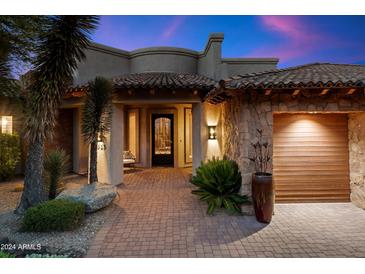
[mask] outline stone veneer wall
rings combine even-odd
[[[275,93],[269,96],[266,96],[256,91],[248,91],[244,93],[238,91],[236,95],[231,99],[223,104],[223,113],[222,113],[224,137],[223,153],[238,162],[243,178],[243,183],[241,193],[251,196],[251,177],[254,170],[254,165],[249,159],[253,152],[250,142],[255,142],[257,137],[256,130],[258,128],[263,129],[265,139],[272,145],[273,127],[273,114],[282,112],[285,113],[306,112],[315,111],[324,113],[339,112],[365,111],[365,99],[363,94],[356,94],[353,96],[342,95],[337,93],[330,93],[324,96],[313,95],[309,92],[303,92],[299,97],[294,97],[290,94],[284,93]],[[352,187],[353,193],[362,187]],[[359,197],[363,194],[356,194],[352,193],[352,197]],[[361,182],[364,187],[364,176]],[[356,179],[356,184],[357,186],[360,180]],[[360,170],[365,172],[365,166]],[[352,159],[358,156],[352,155]],[[356,185],[354,179],[352,185]],[[365,116],[361,117],[365,120]],[[364,134],[363,130],[360,134]],[[364,158],[362,160],[365,165]],[[354,172],[354,168],[350,170]]]
[[[350,175],[351,201],[357,206],[365,209],[365,113],[350,113],[349,116],[348,129],[349,127],[349,155],[350,163],[349,161]]]

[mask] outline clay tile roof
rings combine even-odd
[[[194,89],[198,90],[209,91],[215,87],[216,83],[213,79],[200,75],[196,74],[181,73],[161,72],[147,72],[145,73],[137,73],[127,74],[111,79],[113,83],[115,89],[136,89],[140,88],[151,89],[159,88],[176,89]],[[87,89],[88,88],[87,83],[86,85],[73,87],[67,90],[65,98],[76,97],[82,97]]]
[[[144,73],[136,73],[123,75],[119,77],[114,78],[113,81],[115,88],[127,89],[132,88],[148,88],[146,89],[160,88],[177,89],[182,88],[195,89],[206,90],[210,90],[215,87],[216,82],[209,78],[201,75],[195,74],[181,73],[159,72],[148,72]]]
[[[315,63],[283,69],[278,69],[257,73],[236,76],[225,80],[225,87],[231,89],[264,88],[292,88],[331,87],[341,86],[352,87],[365,87],[365,65],[336,64],[323,63]]]

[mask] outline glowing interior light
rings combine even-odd
[[[2,116],[1,119],[1,133],[13,134],[12,133],[12,129],[13,125],[12,120],[12,116]]]

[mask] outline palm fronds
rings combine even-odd
[[[58,112],[65,90],[72,82],[72,76],[77,67],[78,63],[85,57],[84,51],[87,47],[89,43],[89,36],[91,31],[95,29],[98,19],[96,16],[52,16],[47,18],[45,25],[45,31],[40,37],[40,41],[35,50],[36,57],[33,63],[34,68],[32,72],[29,76],[29,84],[25,110],[26,122],[25,126],[26,132],[29,142],[29,149],[26,164],[24,183],[24,191],[19,205],[15,212],[19,213],[23,213],[26,209],[39,203],[44,200],[43,179],[44,143],[46,139],[50,139],[55,126]]]
[[[86,143],[90,143],[90,170],[89,183],[93,183],[98,181],[97,172],[97,142],[100,141],[105,142],[105,134],[110,130],[112,109],[111,105],[112,99],[112,85],[110,81],[101,77],[96,77],[93,81],[89,82],[89,86],[86,95],[82,118],[82,133]]]
[[[40,37],[40,43],[35,52],[37,57],[34,63],[34,69],[32,73],[32,80],[29,88],[30,95],[27,107],[27,132],[30,139],[43,138],[49,137],[56,123],[57,111],[63,97],[64,91],[72,82],[72,75],[78,64],[85,56],[84,51],[89,44],[89,36],[92,30],[96,27],[97,17],[93,16],[53,16],[49,18],[45,33]]]
[[[93,81],[89,82],[88,89],[86,93],[85,102],[83,110],[82,121],[82,133],[85,140],[88,143],[94,142],[99,140],[104,142],[105,134],[109,131],[111,122],[111,113],[112,85],[110,81],[102,77],[96,77]]]

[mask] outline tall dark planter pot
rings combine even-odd
[[[273,186],[272,175],[268,173],[255,173],[252,177],[252,195],[254,207],[256,218],[259,222],[266,223],[270,223],[273,214],[274,202],[274,191]]]

